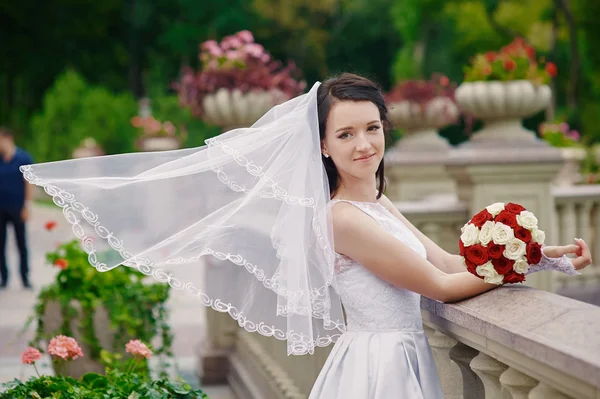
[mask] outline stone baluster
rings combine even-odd
[[[421,227],[420,225],[420,230],[429,238],[436,243],[440,244],[441,238],[441,226],[439,223],[435,223],[427,222],[429,223],[424,223]]]
[[[590,224],[591,214],[591,210],[593,206],[593,201],[589,200],[584,200],[581,205],[579,210],[577,213],[577,218],[576,237],[586,240],[589,244],[591,236],[591,228]]]
[[[510,367],[500,375],[500,383],[509,392],[512,399],[528,399],[529,392],[537,385],[538,381],[523,373],[511,367]]]
[[[464,399],[478,399],[484,397],[484,387],[482,381],[475,372],[471,369],[470,364],[473,358],[475,358],[479,353],[479,351],[471,347],[459,342],[449,350],[449,357],[457,364],[462,374],[463,396]]]
[[[575,237],[577,232],[576,227],[577,221],[575,209],[575,202],[570,201],[566,201],[561,208],[559,215],[560,219],[560,225],[561,242],[571,242]]]
[[[471,361],[470,365],[471,369],[478,375],[484,386],[485,394],[485,398],[496,399],[511,399],[510,394],[506,391],[502,389],[500,382],[500,375],[508,369],[507,365],[481,352]]]
[[[556,390],[550,386],[542,382],[541,382],[531,390],[529,394],[528,399],[572,399],[572,398]]]
[[[462,393],[463,389],[460,369],[451,359],[449,353],[451,349],[457,344],[456,340],[440,332],[424,326],[433,355],[441,382],[442,387],[445,399],[463,399]]]

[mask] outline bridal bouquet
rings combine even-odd
[[[486,207],[463,226],[459,242],[460,254],[467,270],[487,283],[497,284],[510,283],[516,283],[524,281],[530,265],[537,265],[542,260],[542,248],[545,238],[545,233],[538,229],[538,221],[534,214],[526,210],[523,206],[512,203],[495,203]]]

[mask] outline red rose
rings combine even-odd
[[[465,248],[465,258],[469,261],[478,266],[482,265],[488,261],[488,254],[487,249],[483,246],[479,244],[475,244]]]
[[[459,254],[464,257],[465,253],[465,247],[463,242],[459,238]]]
[[[490,242],[489,246],[488,247],[488,252],[489,258],[493,259],[497,259],[503,256],[503,253],[505,249],[505,245],[501,245]]]
[[[535,265],[539,263],[541,261],[542,257],[542,249],[541,245],[535,242],[531,242],[527,245],[526,252],[526,256],[527,260],[530,265]]]
[[[66,269],[68,265],[68,261],[66,259],[60,258],[54,262],[54,266],[55,266],[63,270],[65,270]]]
[[[498,274],[506,275],[512,271],[515,261],[507,259],[507,258],[503,256],[497,259],[492,259],[492,263]]]
[[[504,61],[504,68],[508,71],[512,71],[516,69],[517,65],[515,61],[511,59],[508,59]]]
[[[474,216],[473,217],[470,222],[479,228],[481,228],[486,221],[488,221],[493,220],[493,216],[486,210],[488,209],[483,209],[483,210]]]
[[[517,215],[521,212],[526,210],[527,209],[518,204],[511,203],[507,203],[505,206],[505,210],[509,212],[513,213]]]
[[[545,67],[546,72],[552,77],[555,77],[557,74],[557,68],[555,64],[551,62],[548,62]]]
[[[525,280],[525,276],[514,271],[512,271],[505,275],[504,276],[503,283],[508,284],[518,283],[523,281]]]
[[[518,226],[514,231],[515,237],[523,241],[527,244],[531,241],[532,237],[531,233],[528,229]]]
[[[465,262],[467,266],[467,270],[472,274],[476,275],[476,276],[480,277],[476,272],[477,265],[465,258]]]
[[[508,211],[504,210],[503,210],[495,217],[494,221],[502,223],[514,229],[514,228],[518,227],[518,224],[516,219],[516,215]]]

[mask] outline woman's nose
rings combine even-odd
[[[362,134],[358,136],[356,144],[356,150],[359,151],[363,151],[370,148],[371,146],[370,142],[366,136]]]

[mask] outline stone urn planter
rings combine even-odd
[[[202,101],[203,113],[202,118],[207,122],[221,127],[225,131],[236,128],[249,127],[254,123],[275,105],[280,104],[288,100],[289,96],[278,90],[263,91],[259,90],[244,93],[238,89],[230,90],[222,88],[212,94],[207,95]]]
[[[438,129],[446,126],[456,121],[460,113],[458,107],[450,97],[440,96],[432,99],[424,105],[406,100],[398,102],[391,102],[388,106],[388,115],[392,124],[396,127],[401,128],[407,133],[396,143],[395,147],[400,150],[446,150],[451,147],[446,140],[438,135]]]
[[[460,109],[484,121],[484,128],[476,133],[470,138],[470,142],[475,143],[480,141],[525,142],[533,143],[540,142],[534,133],[524,128],[521,123],[522,118],[528,117],[546,108],[549,104],[552,95],[550,87],[546,85],[536,85],[526,80],[517,80],[515,81],[488,81],[466,82],[462,84],[456,89],[455,97]]]

